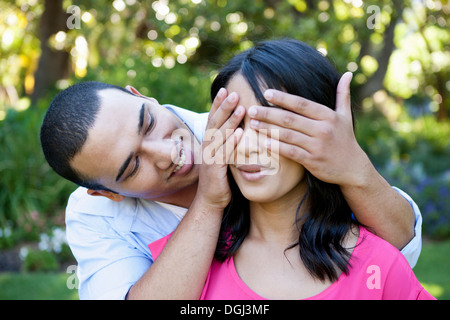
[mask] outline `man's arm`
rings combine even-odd
[[[346,200],[353,212],[357,220],[361,223],[372,228],[375,234],[389,242],[400,250],[407,245],[414,236],[415,216],[411,206],[404,197],[391,187],[387,181],[380,175],[368,160],[365,178],[362,178],[360,183],[345,185],[341,185],[341,189]]]
[[[337,90],[336,111],[325,106],[300,97],[275,90],[266,90],[265,97],[268,101],[284,109],[255,106],[248,111],[249,116],[256,120],[250,122],[255,130],[266,129],[270,135],[272,129],[278,129],[279,142],[272,140],[269,146],[278,146],[280,154],[300,163],[314,175],[324,181],[340,185],[342,192],[358,221],[367,226],[372,228],[376,234],[400,249],[404,247],[414,236],[414,223],[415,219],[412,208],[404,198],[397,193],[375,169],[367,156],[357,143],[353,129],[349,86],[352,78],[351,73],[346,73],[341,78]]]
[[[242,129],[236,129],[245,115],[245,109],[241,106],[236,107],[239,100],[237,94],[231,95],[226,100],[227,92],[223,89],[213,103],[209,117],[204,140],[202,144],[203,158],[200,166],[198,190],[195,198],[188,211],[171,237],[161,254],[144,275],[132,286],[126,299],[198,299],[201,294],[214,254],[217,243],[223,212],[231,197],[227,177],[227,160],[231,155],[242,134]],[[210,157],[205,162],[205,155]],[[214,157],[226,157],[219,159]]]
[[[213,256],[217,241],[223,210],[214,207],[210,207],[200,199],[196,199],[175,231],[159,257],[139,280],[131,287],[126,298],[131,299],[196,299],[200,297]]]

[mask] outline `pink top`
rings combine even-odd
[[[360,234],[349,261],[351,265],[348,276],[342,273],[337,280],[322,292],[306,299],[317,300],[377,300],[381,299],[390,300],[418,300],[435,299],[419,283],[408,263],[399,250],[387,242],[371,233],[364,228],[360,226]],[[201,297],[202,300],[239,300],[264,299],[246,285],[239,276],[236,270],[233,257],[223,263],[213,260]],[[171,234],[150,244],[149,247],[154,259],[158,257],[171,235]]]

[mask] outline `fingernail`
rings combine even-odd
[[[237,98],[237,94],[233,92],[233,93],[230,94],[227,99],[228,99],[228,101],[233,103],[234,102],[235,102]]]
[[[240,116],[241,116],[243,112],[243,108],[242,106],[238,106],[235,111],[235,115]]]
[[[254,119],[250,120],[250,123],[251,127],[256,128],[259,126],[259,121]]]
[[[266,140],[266,149],[270,149],[271,147],[271,140],[272,139],[268,138]]]
[[[253,107],[250,107],[248,111],[248,115],[252,117],[256,115],[257,114],[257,110],[256,108],[252,106]]]
[[[219,98],[220,97],[223,97],[225,93],[226,89],[225,88],[221,88],[218,93]]]
[[[271,90],[266,90],[264,94],[265,99],[267,100],[271,100],[273,97],[273,91]]]

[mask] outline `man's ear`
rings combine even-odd
[[[136,95],[143,97],[145,96],[141,94],[138,90],[133,87],[129,85],[128,85],[124,88],[127,90],[131,92]]]
[[[138,96],[153,101],[153,102],[158,103],[158,102],[155,98],[149,97],[146,96],[142,94],[135,88],[129,85],[128,84],[125,88],[125,89]]]
[[[102,190],[98,190],[88,189],[87,193],[92,196],[102,196],[107,198],[113,201],[119,202],[121,201],[126,197],[124,196],[110,191]]]

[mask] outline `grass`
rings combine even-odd
[[[427,291],[439,300],[450,300],[450,240],[445,241],[427,242],[423,246],[421,255],[417,264],[413,270],[421,284],[427,289]]]
[[[64,273],[0,273],[0,300],[78,300],[78,291],[75,289],[72,290],[68,289],[66,284],[70,274]]]
[[[71,275],[67,273],[0,273],[0,300],[74,300],[78,299],[78,294],[77,290],[69,290],[66,283]],[[422,252],[414,271],[417,277],[422,284],[432,295],[441,300],[450,300],[450,240],[435,242],[426,242],[423,246]]]

